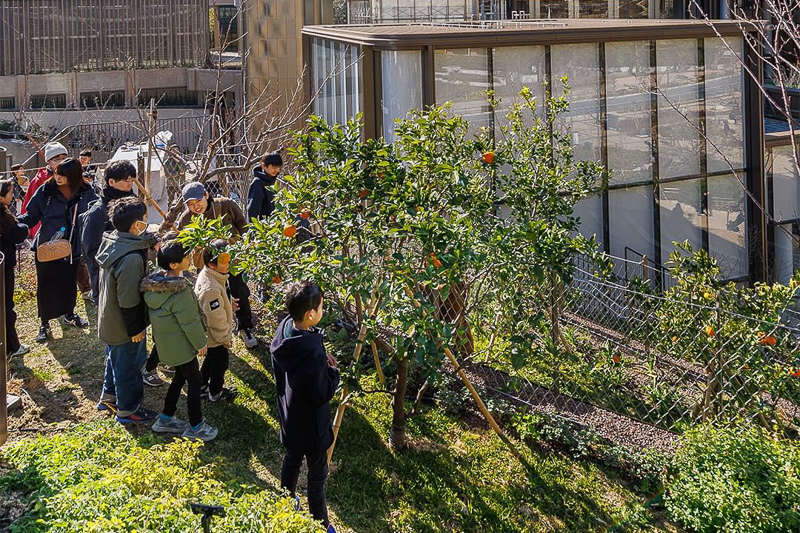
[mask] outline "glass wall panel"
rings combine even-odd
[[[777,146],[772,149],[772,188],[773,216],[778,221],[788,221],[800,218],[800,181],[792,154],[792,146]]]
[[[594,43],[587,44],[557,45],[551,47],[551,57],[552,79],[554,80],[553,95],[559,95],[563,89],[557,81],[566,75],[570,91],[568,96],[569,110],[558,118],[559,123],[564,131],[571,131],[573,137],[574,155],[577,160],[601,161],[601,122],[600,79],[598,45]]]
[[[615,256],[637,261],[641,261],[641,256],[646,255],[650,260],[654,260],[653,203],[652,186],[643,186],[609,191],[609,225],[610,253]],[[636,253],[626,253],[626,247]]]
[[[740,168],[744,166],[743,72],[740,60],[742,53],[742,39],[738,37],[726,37],[727,44],[718,38],[706,38],[704,43],[706,107],[708,171],[714,172]]]
[[[659,171],[661,178],[666,178],[698,174],[700,170],[699,103],[698,48],[697,40],[687,39],[685,40],[659,40],[656,45],[658,84],[660,91],[658,95],[658,137]]]
[[[500,47],[493,50],[493,65],[494,69],[493,78],[495,97],[501,100],[495,111],[495,118],[498,125],[506,122],[505,116],[513,103],[522,101],[518,94],[523,87],[528,87],[537,101],[537,109],[543,109],[545,94],[545,55],[543,46]],[[524,115],[531,118],[530,114]]]
[[[394,140],[394,120],[405,117],[410,110],[422,108],[422,78],[421,51],[383,51],[379,53],[381,57],[383,135],[390,142]]]
[[[580,201],[574,206],[574,215],[580,219],[579,228],[579,232],[587,238],[594,235],[598,243],[599,248],[603,250],[603,227],[602,204],[602,199],[600,195],[587,198]]]
[[[570,18],[570,1],[566,0],[542,0],[540,4],[540,18]]]
[[[354,118],[361,109],[360,66],[358,58],[359,54],[357,46],[323,39],[314,39],[312,47],[312,57],[310,61],[314,70],[312,74],[313,85],[316,95],[314,99],[314,113],[330,123],[342,123],[349,119]]]
[[[609,0],[578,0],[578,14],[579,18],[609,18]]]
[[[744,277],[748,272],[748,261],[746,241],[745,193],[742,186],[734,176],[708,177],[708,193],[709,215],[708,220],[709,242],[709,253],[718,260],[723,276],[727,278]]]
[[[618,0],[618,17],[622,19],[645,19],[650,17],[650,3],[655,0]]]
[[[651,116],[650,75],[650,44],[644,40],[635,42],[611,42],[605,44],[608,166],[612,173],[610,184],[652,181]]]
[[[660,212],[662,260],[662,264],[666,264],[670,254],[674,249],[673,242],[681,242],[688,240],[695,250],[702,249],[702,224],[701,183],[700,179],[696,179],[659,185],[660,195]]]
[[[488,126],[490,122],[490,114],[486,91],[490,89],[488,67],[488,50],[484,48],[470,48],[466,49],[435,49],[435,91],[437,104],[441,105],[448,101],[452,102],[452,111],[462,116],[471,123],[471,127],[475,132],[479,126]]]

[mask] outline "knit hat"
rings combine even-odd
[[[62,155],[68,155],[68,151],[61,143],[57,142],[49,142],[45,147],[44,153],[46,162],[48,162],[55,157]]]
[[[203,184],[199,182],[191,182],[183,186],[182,192],[183,201],[187,202],[191,200],[197,200],[201,199],[205,197],[206,192],[205,188]]]

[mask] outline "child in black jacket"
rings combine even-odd
[[[281,471],[281,485],[295,497],[296,486],[302,461],[306,458],[308,469],[307,489],[310,512],[315,519],[320,520],[330,533],[336,533],[329,521],[326,506],[325,485],[328,473],[327,451],[333,441],[333,433],[331,423],[330,402],[340,381],[336,360],[325,352],[322,332],[315,327],[322,317],[323,293],[317,285],[307,282],[295,282],[288,288],[285,301],[289,316],[284,319],[279,326],[270,348],[277,392],[278,408],[282,442],[286,449]]]
[[[28,234],[28,227],[24,224],[19,223],[8,207],[14,202],[14,185],[13,180],[0,180],[0,250],[4,257],[5,298],[6,338],[8,356],[23,355],[29,351],[28,347],[20,343],[15,326],[17,316],[14,309],[14,291],[15,279],[14,266],[16,265],[17,245],[25,241]]]

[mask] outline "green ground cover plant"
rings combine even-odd
[[[669,516],[678,523],[699,533],[725,532],[730,533],[774,533],[800,530],[800,445],[797,441],[777,439],[762,428],[743,424],[733,428],[708,426],[697,427],[685,432],[676,457],[677,476],[669,483],[665,502]]]
[[[117,423],[102,421],[77,426],[63,434],[21,441],[3,450],[3,456],[17,471],[0,479],[0,488],[28,491],[32,510],[11,527],[11,532],[64,532],[157,531],[162,533],[194,531],[200,522],[188,507],[190,502],[225,506],[227,516],[216,519],[217,530],[244,532],[283,532],[310,533],[322,530],[309,516],[297,513],[293,508],[294,502],[273,492],[242,485],[227,484],[220,480],[217,465],[201,460],[201,445],[182,439],[163,444],[151,436],[136,439]]]

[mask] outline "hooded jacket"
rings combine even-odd
[[[228,344],[232,339],[233,317],[232,305],[225,286],[228,275],[209,268],[204,268],[198,275],[194,288],[194,292],[197,297],[207,325],[207,332],[209,348]]]
[[[26,212],[17,219],[31,229],[41,222],[40,226],[33,239],[31,249],[36,250],[40,242],[48,242],[63,226],[65,230],[64,239],[71,239],[73,260],[81,256],[81,232],[79,227],[73,230],[73,211],[77,206],[76,221],[76,226],[80,216],[87,210],[89,204],[98,198],[89,185],[82,183],[78,190],[70,199],[66,199],[60,192],[57,184],[53,181],[46,181],[33,195],[26,207]]]
[[[130,233],[113,231],[105,234],[96,255],[97,262],[101,268],[99,282],[100,286],[98,304],[98,337],[108,345],[120,345],[131,341],[132,337],[142,332],[147,327],[147,311],[139,289],[140,283],[146,274],[147,264],[146,251],[155,244],[154,236],[147,234],[138,236]]]
[[[274,197],[275,193],[273,188],[277,178],[267,174],[260,166],[253,169],[253,173],[254,177],[249,186],[248,192],[247,211],[247,220],[248,222],[254,218],[268,218],[274,210]]]
[[[277,392],[278,411],[281,430],[281,441],[287,448],[304,453],[320,452],[329,448],[333,441],[333,435],[329,402],[333,397],[340,380],[339,371],[329,366],[323,344],[323,334],[316,329],[309,331],[295,329],[292,317],[287,317],[280,323],[270,348]]]
[[[183,277],[168,276],[166,272],[161,271],[145,277],[140,284],[149,313],[154,341],[158,350],[160,360],[166,365],[177,366],[190,362],[196,357],[198,351],[208,343],[199,306],[192,289],[191,283]]]
[[[103,238],[103,233],[114,229],[110,222],[108,212],[108,206],[111,201],[121,198],[135,196],[132,191],[121,191],[107,185],[102,190],[100,199],[92,203],[82,218],[81,232],[82,246],[85,253],[90,259],[95,257]]]

